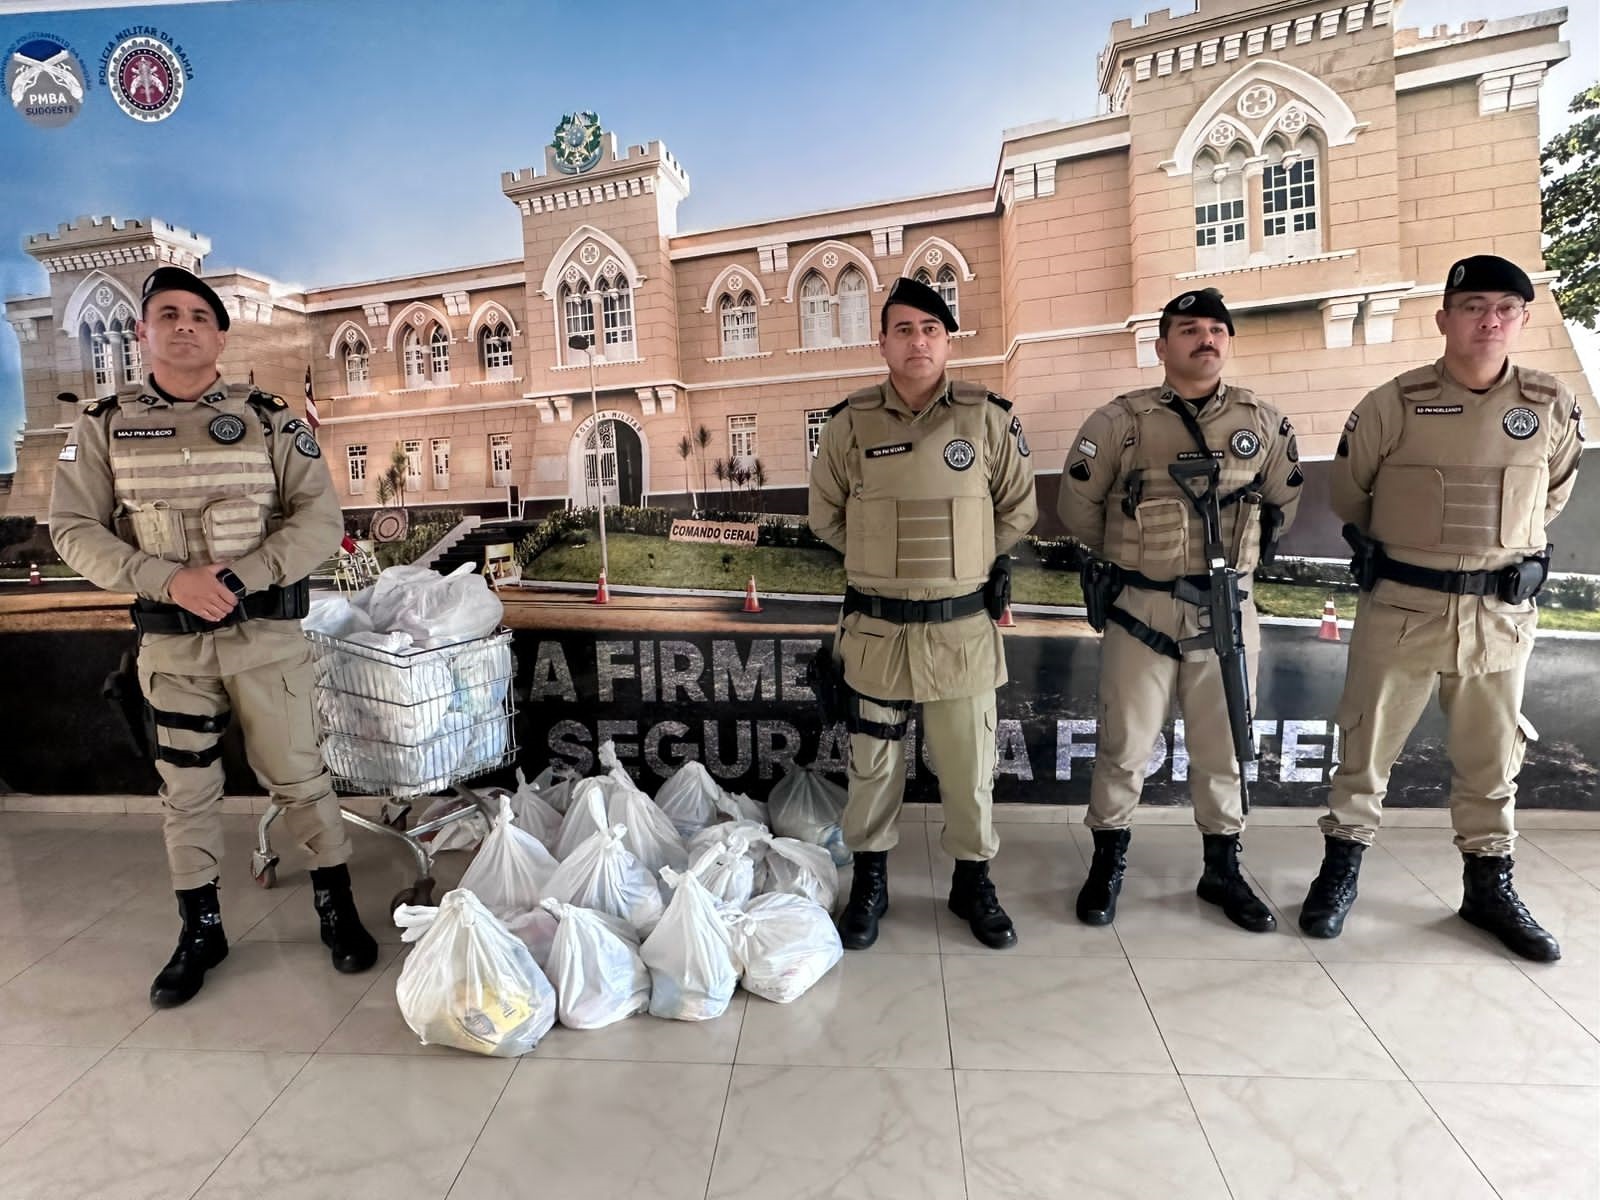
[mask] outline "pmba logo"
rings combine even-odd
[[[118,107],[129,116],[143,123],[158,122],[171,115],[182,101],[186,82],[193,72],[183,48],[162,32],[145,25],[122,30],[102,54],[102,68],[107,87]]]
[[[81,60],[64,40],[49,34],[30,33],[17,40],[6,50],[4,74],[6,94],[15,109],[29,122],[42,128],[60,127],[74,119],[81,110],[89,85]]]

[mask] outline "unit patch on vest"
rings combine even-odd
[[[1079,452],[1090,458],[1097,458],[1098,450],[1097,444],[1091,440],[1086,438],[1080,438],[1077,448]]]
[[[305,457],[316,459],[321,457],[320,448],[310,428],[303,428],[294,435],[294,448]]]
[[[1019,417],[1013,416],[1010,426],[1010,432],[1015,435],[1017,448],[1020,455],[1024,457],[1029,456],[1031,452],[1022,429]]]
[[[971,442],[965,439],[955,439],[948,443],[943,452],[943,456],[948,466],[957,471],[963,471],[971,467],[976,458],[976,451]]]
[[[1079,458],[1071,466],[1068,473],[1070,477],[1080,482],[1089,482],[1091,478],[1091,469],[1087,461]]]
[[[1419,405],[1414,407],[1414,414],[1419,415],[1456,415],[1464,413],[1464,405]]]
[[[1242,459],[1251,459],[1260,451],[1260,439],[1254,431],[1247,429],[1241,429],[1234,432],[1230,439],[1230,448],[1236,456]]]
[[[175,436],[177,431],[172,427],[152,428],[134,427],[132,428],[119,428],[113,432],[113,439],[118,440],[134,440],[170,438]]]
[[[76,461],[78,445],[74,443],[65,445],[58,454],[58,461],[72,462]]]
[[[244,421],[238,416],[228,413],[220,413],[212,419],[208,426],[208,432],[215,441],[227,445],[237,443],[245,437],[246,429]]]
[[[1502,421],[1503,426],[1508,435],[1517,440],[1526,440],[1534,435],[1539,428],[1539,418],[1532,410],[1524,407],[1518,407],[1507,412]]]
[[[1296,435],[1291,432],[1289,435],[1287,445],[1287,459],[1292,463],[1298,463],[1300,456],[1299,454]]]
[[[904,442],[896,444],[873,447],[866,450],[864,455],[869,459],[883,458],[910,452],[912,448],[912,442]]]
[[[1358,424],[1359,418],[1357,414],[1353,412],[1348,418],[1344,426],[1345,432],[1353,432],[1356,428]]]

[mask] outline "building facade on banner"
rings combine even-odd
[[[498,186],[521,215],[522,244],[503,262],[293,291],[249,271],[206,271],[209,239],[155,220],[80,219],[27,239],[26,250],[49,272],[49,294],[8,300],[5,314],[20,338],[27,414],[14,481],[0,511],[45,515],[53,466],[74,411],[56,395],[102,396],[140,371],[132,327],[140,281],[159,262],[201,269],[233,313],[224,369],[299,403],[308,363],[321,417],[320,439],[347,509],[376,507],[375,482],[398,446],[407,458],[406,503],[503,513],[509,487],[539,510],[605,501],[727,508],[713,463],[760,463],[767,510],[802,511],[810,456],[829,406],[884,371],[874,341],[885,289],[897,275],[916,276],[943,291],[960,320],[949,369],[1012,399],[1034,452],[1047,531],[1065,453],[1082,418],[1120,391],[1157,381],[1157,311],[1176,292],[1217,286],[1237,317],[1232,375],[1290,413],[1300,431],[1313,501],[1345,416],[1368,388],[1440,352],[1433,321],[1448,264],[1467,253],[1497,252],[1529,268],[1539,293],[1517,360],[1559,375],[1595,409],[1541,267],[1538,106],[1545,70],[1568,56],[1561,10],[1422,34],[1391,27],[1391,2],[1245,4],[1242,0],[1202,0],[1196,13],[1116,22],[1097,65],[1104,115],[1005,131],[992,180],[970,188],[690,233],[677,229],[690,175],[659,141],[620,151],[589,113],[567,119],[541,165],[503,173]],[[567,339],[593,333],[599,422],[595,438],[588,361]],[[683,455],[680,443],[705,429],[707,448]]]

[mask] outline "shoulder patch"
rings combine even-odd
[[[257,389],[252,391],[248,397],[249,402],[272,411],[281,410],[288,407],[287,402],[280,396]]]
[[[86,407],[85,412],[89,415],[98,417],[117,407],[118,398],[115,394],[97,399]]]
[[[320,448],[309,427],[304,427],[294,435],[294,447],[297,452],[306,457],[314,459],[322,457]]]
[[[1344,426],[1345,433],[1352,432],[1356,429],[1359,422],[1359,415],[1353,411],[1348,418]]]
[[[1080,482],[1088,482],[1091,478],[1091,468],[1086,460],[1080,458],[1075,461],[1069,469],[1068,473],[1071,478]]]
[[[1292,424],[1289,418],[1286,416],[1282,418],[1278,432],[1280,436],[1290,436],[1294,432]]]
[[[831,418],[837,415],[849,406],[849,400],[845,399],[830,407],[827,411],[827,415]]]
[[[986,398],[989,402],[998,406],[1004,411],[1010,412],[1013,406],[1011,402],[991,391],[986,393]]]
[[[1295,465],[1286,479],[1287,486],[1297,488],[1303,485],[1304,477],[1299,466]]]
[[[1346,434],[1340,437],[1336,452],[1337,457],[1346,459],[1349,455],[1349,448],[1348,435]]]

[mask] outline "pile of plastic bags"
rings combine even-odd
[[[723,792],[698,763],[689,763],[662,786],[670,811],[635,785],[607,742],[600,749],[604,775],[582,778],[553,767],[529,782],[519,770],[517,792],[496,791],[497,814],[459,885],[438,908],[405,907],[395,913],[408,941],[420,941],[403,968],[397,995],[404,1018],[421,1039],[497,1055],[526,1053],[556,1020],[573,1029],[597,1029],[640,1013],[677,1020],[710,1020],[725,1013],[737,986],[778,1004],[795,1001],[842,959],[842,946],[829,914],[838,897],[837,869],[826,845],[778,834],[754,817],[768,806]],[[821,838],[827,834],[829,793],[801,774],[788,803],[808,815],[785,825]]]

